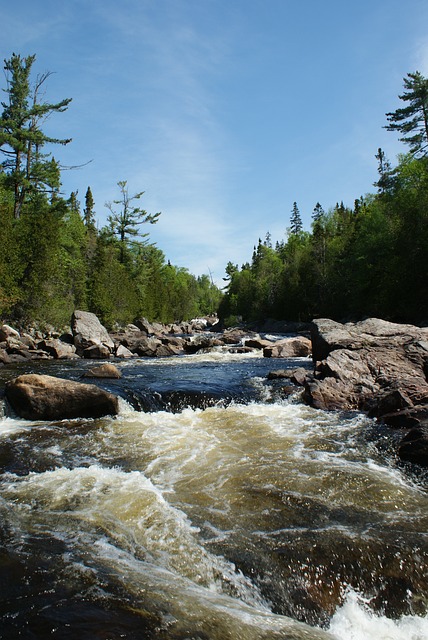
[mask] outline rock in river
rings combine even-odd
[[[100,322],[95,314],[88,312],[77,310],[72,315],[71,326],[77,353],[86,357],[99,358],[109,357],[114,348],[114,343],[106,329]]]
[[[95,385],[82,383],[58,378],[46,375],[26,374],[9,381],[6,385],[6,397],[15,412],[21,417],[32,420],[57,420],[84,417],[95,418],[107,415],[116,415],[119,409],[117,397],[110,393],[99,388]]]

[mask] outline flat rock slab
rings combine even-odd
[[[96,418],[108,415],[116,415],[119,411],[118,398],[112,394],[99,388],[95,385],[67,380],[46,375],[26,374],[13,379],[6,384],[5,393],[7,399],[12,408],[20,417],[31,420],[56,420],[76,418]]]

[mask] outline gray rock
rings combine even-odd
[[[82,350],[81,355],[86,359],[106,359],[110,358],[111,352],[110,348],[104,344],[99,343],[88,347]]]
[[[264,348],[273,346],[273,344],[270,340],[264,339],[263,340],[260,336],[256,336],[253,338],[245,339],[245,346],[251,347],[253,349],[264,349]]]
[[[6,350],[1,348],[0,349],[0,363],[5,364],[9,364],[11,361],[10,357]]]
[[[128,348],[135,354],[141,357],[156,357],[157,349],[163,344],[160,340],[153,337],[141,336],[137,338],[133,342],[128,344]]]
[[[286,338],[268,346],[263,349],[263,353],[264,357],[280,358],[303,357],[307,357],[311,354],[312,348],[311,342],[308,338],[301,336],[298,337]]]
[[[57,420],[84,417],[95,418],[107,415],[115,415],[119,412],[118,398],[94,385],[67,380],[45,375],[27,374],[18,377],[6,384],[5,392],[7,400],[18,415],[26,419],[35,420]]]
[[[136,354],[133,354],[128,348],[121,344],[117,347],[116,352],[116,357],[126,359],[130,358],[135,357]]]
[[[78,354],[83,356],[83,351],[94,346],[103,345],[109,350],[109,354],[114,348],[114,343],[104,326],[100,322],[95,314],[88,312],[77,310],[72,314],[71,327],[74,338],[74,342]]]
[[[152,324],[145,318],[142,318],[135,321],[135,326],[141,331],[147,335],[152,335],[156,332]]]
[[[77,356],[76,352],[76,348],[74,345],[65,343],[57,339],[49,339],[41,341],[38,345],[39,349],[43,350],[51,356],[56,359],[65,359],[72,358]]]
[[[13,337],[18,339],[21,337],[20,336],[19,332],[8,325],[7,324],[3,324],[0,328],[0,342],[6,341],[9,338]]]

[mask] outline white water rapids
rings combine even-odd
[[[365,435],[371,422],[362,415],[345,416],[315,410],[295,401],[284,400],[184,410],[179,413],[134,411],[124,400],[118,417],[57,423],[33,423],[9,417],[0,418],[0,443],[4,471],[0,478],[0,518],[3,525],[3,554],[0,569],[9,582],[1,581],[0,637],[144,638],[210,640],[318,639],[363,640],[427,640],[426,594],[428,510],[428,497],[425,489],[384,458]],[[122,628],[112,627],[102,635],[102,615],[86,627],[75,607],[65,615],[54,615],[49,634],[44,630],[46,611],[58,611],[68,597],[81,604],[95,601],[104,612],[120,607],[133,620]],[[44,579],[27,588],[13,583],[15,568],[6,559],[11,556],[31,584],[25,563]],[[36,621],[30,635],[29,621],[18,627],[16,621],[30,612]],[[67,635],[65,629],[76,630],[76,636]]]

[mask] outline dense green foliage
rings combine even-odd
[[[390,172],[387,190],[384,174],[377,194],[368,195],[356,201],[352,210],[341,204],[325,213],[318,203],[314,211],[311,232],[290,230],[287,240],[272,247],[270,242],[259,240],[250,263],[244,264],[241,269],[230,263],[227,268],[228,278],[227,293],[221,304],[221,315],[233,324],[239,316],[246,320],[260,320],[267,317],[306,321],[316,317],[326,316],[338,319],[378,316],[397,321],[428,322],[428,159],[405,155],[400,157],[398,166]]]
[[[58,163],[40,150],[49,143],[65,144],[70,141],[47,138],[39,127],[49,114],[63,111],[71,100],[65,100],[55,105],[39,104],[40,88],[50,74],[39,75],[32,85],[30,73],[35,57],[22,58],[14,54],[10,60],[5,61],[7,101],[2,102],[3,111],[0,117],[0,151],[4,158],[0,170],[0,217],[1,239],[0,264],[0,318],[24,325],[34,321],[59,327],[68,325],[73,310],[77,308],[95,312],[109,328],[118,323],[122,325],[142,316],[163,322],[179,321],[215,312],[222,294],[207,276],[195,277],[185,269],[167,263],[163,252],[148,241],[148,233],[141,233],[141,224],[156,222],[160,214],[149,214],[132,202],[141,198],[143,192],[129,196],[126,181],[119,181],[119,200],[105,204],[109,212],[108,224],[98,232],[95,217],[95,204],[91,189],[88,187],[82,212],[75,192],[66,200],[60,194],[60,172]]]
[[[299,209],[294,201],[287,238],[272,248],[270,235],[254,249],[251,263],[244,264],[241,269],[229,262],[227,268],[227,292],[221,304],[220,315],[230,324],[240,318],[257,321],[267,317],[308,321],[315,317],[326,316],[338,319],[359,318],[372,315],[399,321],[428,323],[428,81],[418,72],[408,74],[404,81],[405,92],[399,97],[408,105],[387,115],[387,129],[401,133],[401,140],[410,146],[410,153],[399,157],[398,166],[393,169],[381,148],[377,153],[379,177],[377,182],[378,192],[356,200],[352,209],[338,204],[327,212],[317,203],[313,211],[311,232],[303,231]]]

